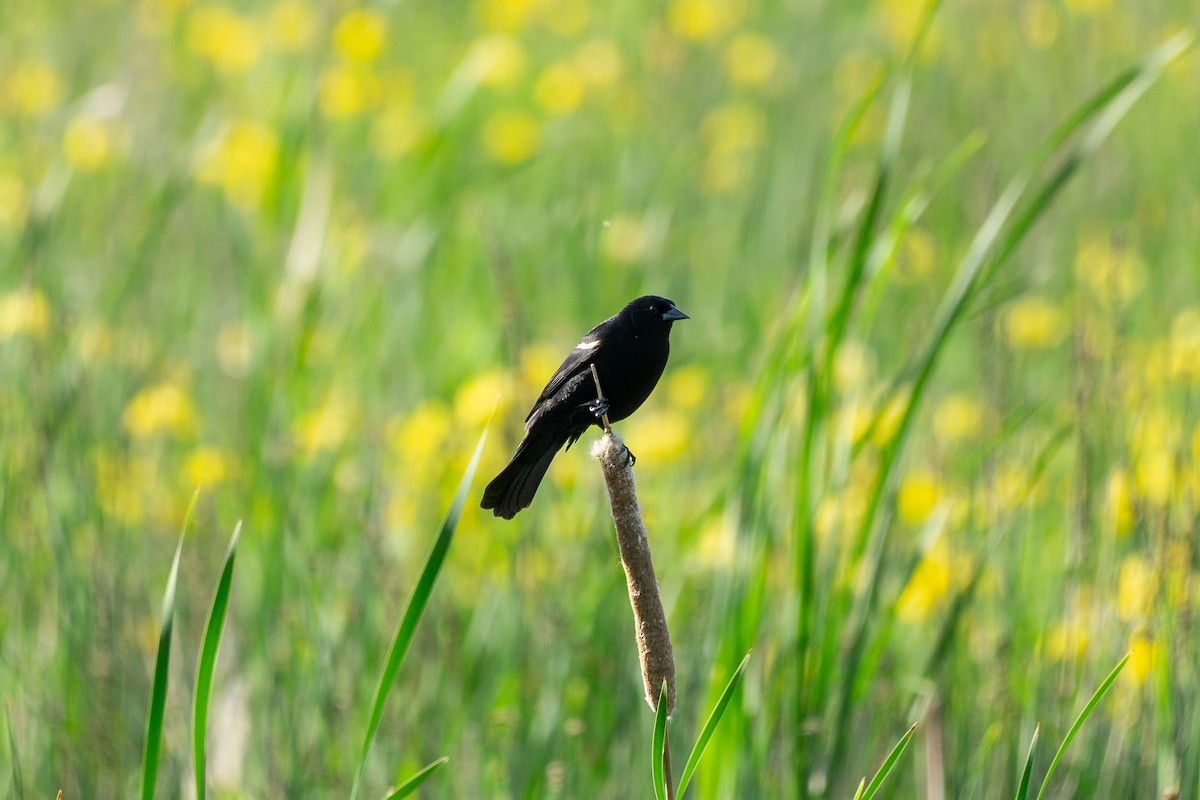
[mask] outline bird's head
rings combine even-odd
[[[652,295],[647,295],[631,301],[626,308],[629,313],[639,328],[648,329],[662,329],[668,331],[674,321],[688,319],[688,315],[678,309],[674,302],[666,298]]]

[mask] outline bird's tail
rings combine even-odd
[[[566,441],[567,437],[562,435],[546,434],[531,436],[527,434],[509,463],[485,488],[481,504],[482,508],[492,510],[495,516],[511,519],[521,510],[529,506],[553,458]]]

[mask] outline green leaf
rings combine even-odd
[[[401,785],[385,796],[384,800],[398,800],[412,794],[435,772],[448,762],[448,757],[443,757],[426,766]]]
[[[1073,739],[1084,722],[1090,715],[1110,688],[1131,657],[1131,653],[1127,653],[1113,669],[1092,696],[1071,727],[1051,762],[1037,796],[1038,800],[1042,798],[1049,784],[1051,778],[1066,749]]]
[[[915,723],[902,737],[889,754],[861,794],[862,800],[870,800],[875,794],[894,767],[900,756],[907,747],[913,736],[917,726]]]
[[[1016,800],[1027,800],[1033,763],[1034,754],[1040,731],[1040,726],[1036,726],[1031,740],[1025,764],[1016,796]]]
[[[652,776],[656,800],[667,800],[668,796],[665,781],[665,761],[667,757],[667,685],[664,680],[661,688],[659,700],[657,707],[652,742]]]
[[[227,613],[237,545],[242,524],[240,520],[235,526],[227,552],[224,565],[209,613],[201,649],[201,654],[198,664],[193,710],[193,750],[196,796],[197,800],[204,800],[206,793],[206,740],[207,718],[214,672],[224,623]]]
[[[426,607],[447,554],[464,506],[487,436],[487,428],[485,427],[453,498],[449,509],[393,639],[374,697],[370,718],[364,737],[350,796],[352,800],[357,797],[367,755],[381,718],[384,707],[421,617]]]
[[[686,763],[681,776],[678,793],[678,797],[682,798],[693,774],[722,716],[743,676],[752,652],[747,652],[741,662],[732,675],[708,717]]]
[[[19,800],[24,800],[25,794],[21,770],[11,706],[6,705],[7,730],[8,734],[11,760],[12,783],[15,797]]]
[[[164,598],[161,617],[160,633],[157,650],[144,748],[141,794],[142,800],[151,800],[154,796],[160,751],[164,711],[167,688],[176,587],[182,547],[200,495],[198,488],[192,498],[187,511],[170,571]]]

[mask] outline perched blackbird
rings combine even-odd
[[[592,425],[600,426],[605,413],[611,423],[629,417],[650,395],[665,368],[669,353],[669,333],[675,320],[689,319],[671,300],[656,296],[643,296],[628,303],[620,312],[596,326],[573,349],[544,388],[526,418],[525,434],[510,462],[484,490],[481,507],[509,520],[529,505],[551,461],[565,443],[568,448]],[[599,398],[590,368],[594,365],[605,397]]]

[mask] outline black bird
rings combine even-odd
[[[602,426],[601,419],[606,413],[611,423],[627,418],[643,404],[659,380],[669,356],[669,335],[674,321],[689,318],[669,299],[651,295],[632,300],[617,314],[596,326],[581,339],[548,382],[527,416],[524,436],[508,465],[486,486],[480,507],[493,510],[494,515],[510,519],[529,505],[555,454],[566,444],[568,448],[592,425]],[[599,397],[590,370],[594,364],[605,397]]]

